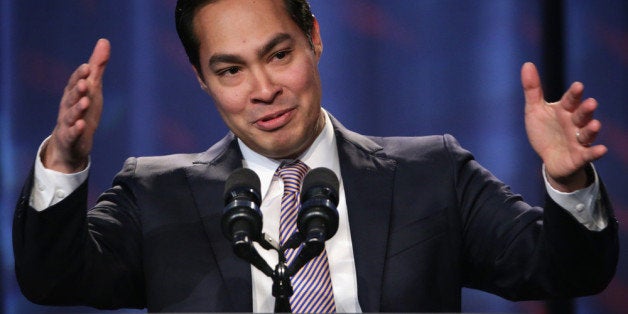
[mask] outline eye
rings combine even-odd
[[[281,51],[279,52],[274,56],[278,59],[282,59],[286,57],[287,53],[285,51]]]
[[[218,76],[234,75],[240,72],[240,68],[235,66],[232,66],[218,71],[216,72]]]
[[[286,58],[290,53],[292,51],[288,50],[284,50],[280,51],[279,50],[276,54],[275,52],[274,58],[281,60]]]

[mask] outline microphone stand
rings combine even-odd
[[[297,273],[304,265],[320,253],[325,246],[318,243],[313,245],[312,241],[305,241],[305,244],[301,251],[290,266],[286,265],[285,251],[288,249],[297,249],[304,241],[303,237],[297,230],[282,247],[275,241],[267,235],[263,233],[258,242],[264,249],[268,250],[272,249],[278,252],[278,263],[273,271],[266,261],[259,254],[248,236],[233,239],[233,248],[236,255],[241,258],[247,261],[273,280],[272,294],[275,299],[274,313],[291,313],[290,298],[293,294],[293,288],[291,282],[290,277]]]
[[[285,255],[285,250],[283,247],[278,250],[278,262],[271,278],[273,279],[272,294],[275,298],[275,304],[274,313],[291,313],[290,297],[293,295],[293,288],[287,270]]]

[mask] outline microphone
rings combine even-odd
[[[301,197],[302,206],[298,214],[297,223],[298,230],[303,234],[306,242],[315,240],[323,243],[337,233],[339,216],[337,211],[338,199],[339,181],[334,172],[327,168],[322,167],[311,170],[304,179]]]
[[[302,204],[297,217],[297,228],[304,245],[300,252],[291,264],[287,271],[290,277],[294,274],[309,261],[318,255],[323,251],[325,241],[331,238],[337,232],[339,216],[337,209],[338,199],[339,181],[334,172],[329,169],[321,167],[312,170],[305,176],[302,189],[301,198]]]
[[[255,172],[246,168],[241,168],[234,171],[228,178],[225,185],[224,200],[225,205],[221,222],[223,235],[235,244],[244,241],[257,240],[261,237],[262,223],[262,215],[259,208],[261,199],[260,192],[260,182],[259,178]]]
[[[221,226],[223,234],[232,244],[234,252],[237,256],[247,261],[268,276],[272,276],[273,271],[259,254],[253,245],[253,241],[258,241],[262,240],[262,215],[259,208],[261,199],[259,178],[255,172],[246,168],[240,168],[231,173],[226,182],[225,186],[224,199],[225,205],[221,222]]]

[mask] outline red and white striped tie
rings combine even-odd
[[[309,262],[291,278],[294,293],[290,299],[291,308],[293,313],[332,313],[336,311],[326,249]],[[300,192],[303,179],[309,168],[302,162],[297,160],[292,162],[283,164],[278,168],[275,175],[280,176],[284,184],[284,191],[280,216],[280,243],[283,245],[297,229],[296,223],[300,200]],[[290,265],[299,252],[301,248],[286,250],[287,265]]]

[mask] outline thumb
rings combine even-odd
[[[90,70],[89,76],[92,80],[97,81],[101,81],[108,61],[110,57],[110,42],[106,39],[102,38],[97,41],[95,46],[88,62]]]
[[[530,62],[527,62],[523,64],[521,71],[521,80],[525,98],[526,105],[544,104],[544,97],[539,75],[537,70],[534,64]]]

